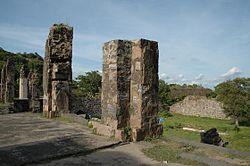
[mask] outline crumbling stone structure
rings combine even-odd
[[[5,103],[12,103],[14,98],[15,90],[14,91],[15,74],[15,63],[10,59],[8,59],[1,72],[1,101]]]
[[[25,77],[24,66],[22,66],[20,70],[19,86],[19,99],[28,99],[28,80],[26,76]]]
[[[43,72],[43,89],[44,93],[43,100],[43,112],[46,117],[51,118],[58,116],[63,113],[66,113],[70,111],[70,101],[71,87],[70,89],[72,78],[72,66],[71,68],[72,60],[72,46],[73,32],[73,28],[63,24],[54,24],[51,28],[46,42],[45,51],[45,56]]]
[[[116,137],[117,138],[123,139],[127,137],[127,135],[131,135],[133,141],[141,140],[148,136],[156,136],[162,134],[162,126],[158,124],[158,119],[157,115],[158,111],[158,61],[159,54],[158,49],[158,43],[156,42],[143,39],[131,41],[121,40],[116,40],[105,43],[103,47],[103,59],[102,96],[102,125],[95,123],[93,123],[94,128],[97,133]],[[131,134],[127,133],[131,131]]]
[[[225,119],[227,118],[224,112],[223,105],[222,103],[217,101],[213,99],[209,99],[204,96],[186,96],[184,100],[174,104],[175,105],[170,106],[170,112],[185,115],[191,116],[206,117],[214,118],[219,119]]]
[[[37,71],[35,69],[33,70],[29,73],[29,101],[30,99],[29,104],[29,110],[32,112],[40,112],[40,95],[39,80]]]

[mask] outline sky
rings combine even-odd
[[[158,42],[160,55],[159,62],[159,77],[168,83],[191,84],[195,83],[211,88],[221,82],[238,77],[250,77],[250,0],[21,0],[7,0],[1,2],[0,9],[0,47],[12,52],[36,52],[44,57],[45,42],[48,36],[49,28],[55,23],[66,23],[74,28],[73,47],[73,77],[86,72],[94,70],[102,71],[102,46],[105,42],[116,39],[125,39],[130,40],[143,38],[156,41]]]

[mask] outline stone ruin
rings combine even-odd
[[[43,89],[44,93],[43,100],[43,112],[46,117],[51,118],[59,116],[63,113],[67,113],[70,112],[70,101],[71,87],[70,89],[72,78],[72,66],[71,68],[72,60],[72,46],[73,32],[73,28],[63,24],[54,24],[51,28],[46,42],[45,51],[45,55],[43,71]]]
[[[29,94],[28,93],[29,100],[29,110],[32,112],[40,112],[41,108],[41,105],[42,101],[40,99],[40,90],[38,74],[36,70],[34,69],[32,72],[31,70],[28,77],[29,83],[28,81],[29,87],[29,92],[28,90]]]
[[[102,92],[101,104],[102,102],[102,113],[101,122],[92,121],[93,129],[96,133],[115,137],[121,140],[138,141],[143,139],[148,136],[150,137],[162,135],[162,129],[157,114],[159,109],[158,96],[158,63],[159,57],[158,42],[141,39],[139,40],[115,40],[105,43],[103,47],[103,63]],[[72,56],[72,50],[73,28],[63,24],[55,24],[51,27],[45,47],[45,55],[43,71],[43,98],[42,107],[44,116],[48,118],[53,118],[61,115],[64,113],[70,113],[71,106]],[[39,98],[38,77],[36,71],[31,71],[27,79],[22,68],[20,75],[20,87],[19,100],[29,98],[29,107],[32,112],[38,112],[40,103]],[[6,86],[1,88],[1,99],[5,98],[5,101],[11,101],[14,97],[14,71],[13,64],[9,60],[2,72],[1,83]]]
[[[28,80],[25,74],[24,70],[24,66],[22,66],[20,70],[19,86],[19,99],[28,99]]]
[[[115,40],[105,43],[103,47],[103,63],[102,90],[102,123],[93,122],[93,127],[96,133],[115,137],[124,140],[129,135],[133,141],[138,141],[143,139],[147,136],[157,136],[162,134],[162,127],[158,122],[158,117],[157,115],[159,107],[158,102],[158,57],[159,59],[158,42],[146,40],[144,38],[139,40],[130,41],[124,40]]]
[[[15,75],[15,63],[10,59],[8,59],[6,63],[3,67],[1,73],[1,91],[0,98],[2,102],[7,103],[12,103],[14,99],[15,89],[14,91]]]

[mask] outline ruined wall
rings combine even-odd
[[[56,116],[60,116],[61,113],[65,113],[70,112],[70,103],[71,87],[70,89],[72,78],[72,66],[71,68],[72,60],[72,46],[73,32],[73,28],[63,24],[54,24],[51,28],[48,38],[46,42],[45,51],[45,55],[43,77],[43,89],[44,93],[43,110],[45,116],[52,118]]]
[[[121,40],[115,40],[105,43],[103,49],[103,59],[102,96],[102,123],[115,129],[131,128],[132,132],[132,138],[134,141],[141,140],[146,136],[160,135],[162,131],[162,127],[158,123],[158,119],[157,115],[158,111],[158,59],[159,55],[158,50],[158,43],[156,42],[143,39],[133,41]]]
[[[6,103],[10,103],[13,102],[14,97],[15,93],[14,87],[15,77],[15,64],[12,60],[8,59],[1,72],[1,101]]]
[[[194,116],[203,117],[207,117],[221,119],[225,119],[226,117],[226,116],[223,111],[222,104],[222,103],[212,99],[207,99],[206,97],[202,96],[187,96],[184,100],[175,104],[170,107],[170,112],[176,113],[184,115]]]
[[[0,90],[1,94],[0,92],[0,98],[1,102],[5,102],[5,96],[6,82],[6,65],[4,65],[1,71],[1,92]]]
[[[102,115],[101,108],[101,99],[97,98],[98,99],[90,99],[83,97],[74,97],[71,101],[71,113],[78,114],[76,113],[81,113],[87,114],[92,116],[90,117],[93,117],[101,119],[101,113]]]

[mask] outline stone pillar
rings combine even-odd
[[[28,81],[25,75],[24,69],[23,65],[20,70],[20,74],[19,85],[19,99],[27,99],[28,97]]]
[[[6,65],[4,65],[1,72],[1,91],[0,96],[1,102],[5,102],[5,95],[6,81]]]
[[[32,112],[40,112],[40,89],[38,83],[39,85],[39,80],[37,71],[35,69],[29,73],[29,97],[30,101],[29,104],[29,110]]]
[[[103,69],[102,92],[102,123],[107,126],[112,127],[113,130],[109,129],[106,127],[107,131],[112,131],[116,137],[120,138],[125,137],[130,128],[132,132],[132,140],[135,141],[141,140],[148,136],[154,136],[162,134],[162,126],[159,125],[157,116],[159,107],[158,106],[158,60],[159,56],[158,47],[158,43],[156,42],[143,39],[132,41],[120,40],[116,40],[105,43],[103,49]],[[98,124],[96,131],[102,133],[101,129],[98,129]],[[120,132],[123,128],[124,132]],[[117,133],[121,133],[120,137]]]
[[[143,39],[133,41],[132,48],[131,68],[130,97],[130,108],[131,106],[130,115],[130,126],[132,130],[132,136],[135,141],[144,139],[145,136],[151,136],[160,135],[162,132],[162,128],[158,122],[158,116],[157,116],[159,108],[158,99],[158,60],[159,58],[158,43],[156,42]]]
[[[129,98],[130,90],[130,76],[131,60],[130,62],[131,56],[131,42],[122,40],[116,40],[105,43],[103,47],[103,61],[102,92],[102,119],[103,123],[116,129],[127,127],[129,124],[129,104],[130,96]]]
[[[49,118],[52,118],[58,116],[63,113],[67,113],[70,112],[70,97],[71,93],[72,69],[71,65],[72,63],[72,46],[73,32],[73,28],[63,24],[54,24],[51,28],[48,38],[46,42],[45,51],[45,56],[43,76],[43,88],[44,92],[43,109],[43,114]]]
[[[14,88],[15,76],[15,63],[10,59],[8,59],[2,70],[1,75],[1,101],[5,103],[12,103],[14,98],[15,92]]]

